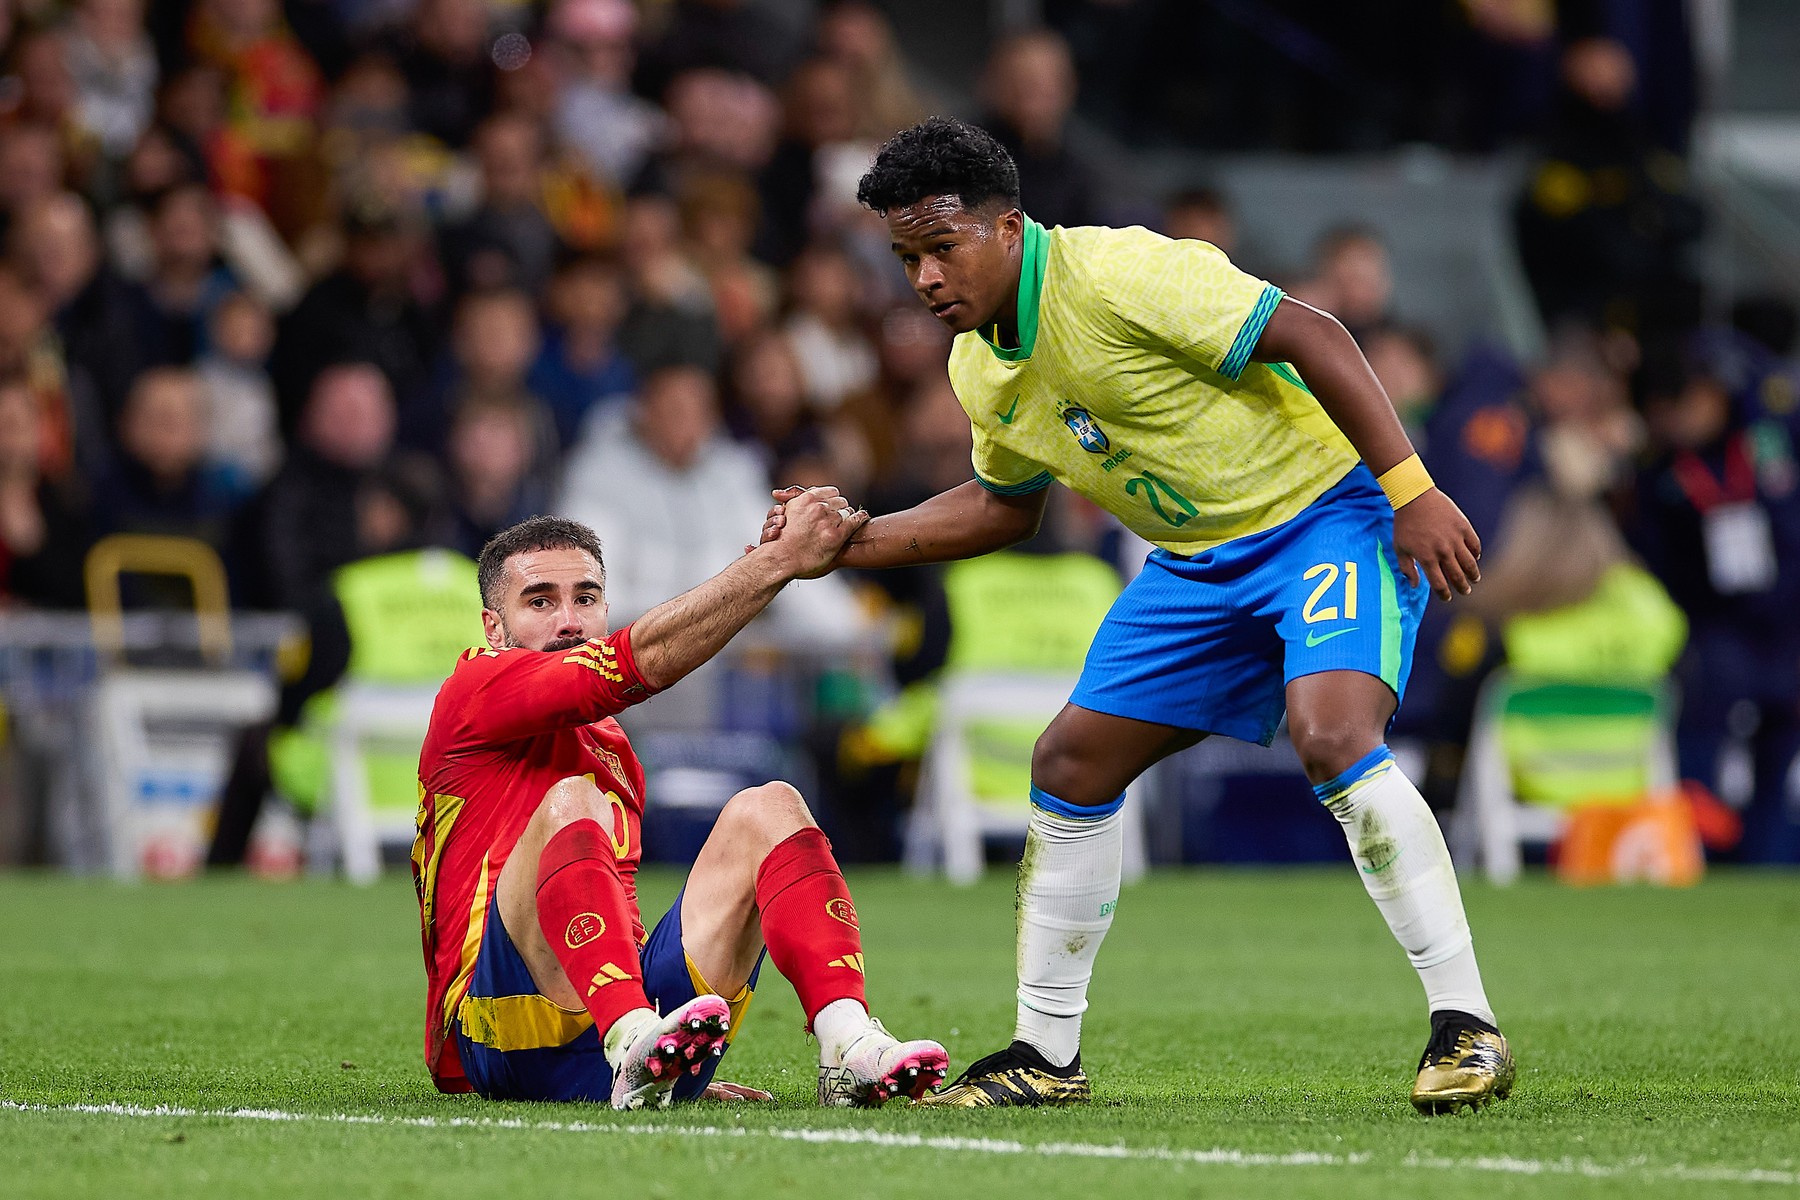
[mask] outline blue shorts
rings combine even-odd
[[[588,1012],[565,1009],[540,994],[499,915],[496,898],[489,905],[485,929],[468,990],[452,1025],[465,1073],[476,1092],[489,1099],[610,1102],[613,1074],[602,1050],[600,1037]],[[679,895],[640,949],[644,989],[656,1010],[665,1014],[710,989],[684,953],[681,937],[681,899]],[[698,1076],[683,1075],[672,1092],[675,1100],[696,1099],[711,1081],[720,1059],[709,1058]],[[760,956],[747,984],[730,1002],[732,1020],[726,1046],[736,1036],[760,971]]]
[[[1295,517],[1277,527],[1186,558],[1158,548],[1112,606],[1091,645],[1071,703],[1098,712],[1269,744],[1284,715],[1286,682],[1323,671],[1354,670],[1378,677],[1403,696],[1417,629],[1430,593],[1427,584],[1409,585],[1397,569],[1391,505],[1366,466],[1360,465]]]

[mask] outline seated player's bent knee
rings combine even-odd
[[[1382,741],[1380,735],[1352,724],[1338,723],[1329,725],[1290,726],[1290,736],[1308,779],[1315,783],[1323,783],[1335,778],[1372,750]]]
[[[612,824],[610,804],[591,778],[584,776],[564,778],[548,789],[533,818],[533,823],[545,828],[548,834],[577,821],[588,819],[601,821],[607,828]]]
[[[714,830],[724,829],[735,839],[760,841],[772,846],[798,830],[816,824],[803,798],[796,788],[784,781],[774,781],[735,793],[721,811]]]

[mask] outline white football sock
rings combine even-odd
[[[1439,825],[1423,798],[1383,745],[1331,782],[1314,786],[1319,798],[1343,826],[1363,884],[1420,975],[1431,1013],[1453,1008],[1495,1025],[1495,1018],[1484,991],[1453,865]]]
[[[856,1039],[872,1028],[872,1020],[865,1007],[854,999],[844,998],[829,1003],[815,1014],[812,1025],[813,1032],[820,1046],[821,1060],[836,1063],[841,1061],[843,1054]]]
[[[621,1069],[626,1052],[646,1030],[658,1024],[661,1019],[657,1012],[650,1008],[638,1008],[629,1011],[617,1018],[605,1034],[602,1041],[603,1054],[615,1072]]]
[[[1120,892],[1123,827],[1118,804],[1091,810],[1075,809],[1034,788],[1028,835],[1017,887],[1017,1017],[1015,1039],[1036,1047],[1052,1065],[1066,1066],[1079,1051],[1081,1016],[1087,1006],[1086,995],[1098,949],[1110,925]],[[1080,818],[1064,814],[1089,811],[1096,817]]]

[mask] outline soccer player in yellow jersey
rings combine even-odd
[[[1035,744],[1029,843],[1019,883],[1018,1010],[1015,1040],[926,1102],[967,1106],[1062,1104],[1089,1099],[1078,1039],[1092,965],[1119,896],[1122,791],[1152,763],[1213,733],[1268,744],[1282,717],[1318,797],[1342,824],[1365,886],[1424,982],[1432,1028],[1411,1099],[1425,1113],[1480,1105],[1509,1092],[1515,1068],[1484,991],[1452,865],[1436,821],[1385,745],[1427,594],[1468,593],[1478,578],[1479,539],[1458,507],[1431,482],[1357,344],[1335,319],[1236,269],[1216,247],[1136,229],[1042,228],[1021,211],[1016,167],[986,131],[936,117],[893,136],[860,183],[859,200],[886,218],[894,250],[919,298],[956,334],[949,373],[973,427],[975,480],[863,527],[840,554],[836,566],[881,567],[975,557],[1023,540],[1037,529],[1052,480],[1087,496],[1158,547],[1098,630],[1074,695]],[[783,518],[772,512],[763,537],[779,537]]]

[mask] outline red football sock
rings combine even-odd
[[[540,855],[536,899],[538,922],[551,949],[591,1015],[602,1038],[619,1017],[636,1008],[650,1007],[644,992],[638,948],[634,940],[632,913],[617,867],[610,840],[595,820],[574,821],[551,836]]]
[[[756,894],[764,940],[773,964],[794,988],[803,1007],[808,1029],[818,1011],[836,1000],[850,998],[866,1006],[860,936],[849,890],[822,831],[812,826],[793,834],[771,850],[757,871]]]

